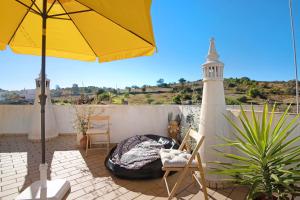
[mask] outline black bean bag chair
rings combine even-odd
[[[129,179],[146,179],[157,178],[162,177],[164,173],[161,168],[162,168],[162,166],[161,159],[158,159],[152,162],[147,164],[141,168],[139,169],[127,169],[113,162],[112,157],[113,153],[117,147],[116,145],[110,152],[106,158],[105,161],[105,165],[108,170],[116,176],[120,178]],[[176,141],[170,138],[156,135],[143,135],[162,144],[165,149],[177,149],[180,147],[179,146],[176,142]]]

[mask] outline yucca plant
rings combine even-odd
[[[287,199],[297,190],[296,185],[300,180],[300,147],[295,143],[300,140],[300,133],[294,134],[294,130],[298,125],[298,121],[299,115],[295,116],[291,121],[287,120],[289,108],[284,112],[276,123],[274,123],[274,118],[275,104],[270,114],[268,111],[268,105],[265,105],[260,120],[252,106],[251,117],[248,117],[241,105],[241,115],[239,119],[241,125],[237,124],[227,116],[225,116],[228,121],[234,129],[233,138],[222,138],[225,142],[224,144],[216,145],[221,147],[228,146],[233,148],[235,153],[226,153],[218,151],[221,155],[227,158],[228,162],[212,162],[218,165],[213,171],[216,173],[228,176],[230,180],[242,185],[246,185],[250,187],[249,193],[246,199],[272,199],[276,197],[279,199]]]

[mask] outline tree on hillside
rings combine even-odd
[[[79,84],[75,84],[75,82],[72,86],[71,91],[72,91],[72,95],[78,95],[80,92],[78,85]]]
[[[183,78],[180,78],[178,81],[180,84],[182,88],[183,88],[186,82],[187,81]]]
[[[60,97],[62,95],[62,91],[59,85],[57,85],[55,86],[54,95],[56,97]]]
[[[157,82],[157,86],[159,86],[159,87],[164,84],[164,79],[160,78]]]
[[[96,97],[97,96],[105,92],[105,90],[101,88],[99,88],[96,93]]]
[[[148,86],[144,85],[141,87],[142,91],[142,92],[146,92],[146,87]]]
[[[131,87],[125,87],[125,88],[128,92],[130,95],[131,91]]]

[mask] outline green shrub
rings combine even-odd
[[[103,92],[105,93],[100,93],[102,94],[98,95],[98,100],[103,101],[109,101],[110,99],[110,94],[107,92]]]
[[[175,95],[172,99],[173,103],[177,104],[181,104],[181,96],[182,95],[179,94]]]
[[[236,99],[238,100],[238,101],[242,103],[246,103],[248,98],[246,96],[242,96]]]
[[[226,106],[227,105],[240,105],[240,102],[237,100],[229,97],[225,97]]]
[[[154,102],[154,99],[150,98],[148,98],[147,101],[148,104],[152,104],[150,103]]]
[[[295,143],[300,141],[300,135],[292,135],[298,124],[299,114],[291,120],[287,120],[288,116],[288,109],[282,114],[279,120],[274,123],[274,119],[275,105],[270,115],[268,111],[268,106],[266,103],[259,122],[259,118],[252,107],[251,118],[249,118],[241,106],[241,115],[239,118],[240,123],[236,123],[226,116],[225,117],[234,129],[233,137],[229,138],[223,138],[225,144],[217,145],[221,147],[231,147],[238,153],[224,153],[224,149],[219,151],[221,155],[231,161],[223,162],[211,162],[218,166],[212,172],[219,174],[230,176],[231,180],[239,184],[246,185],[250,187],[248,199],[254,199],[263,196],[267,199],[273,199],[272,196],[275,195],[280,199],[287,199],[286,196],[294,193],[296,189],[296,185],[300,183],[300,146]]]
[[[248,90],[248,95],[253,98],[255,98],[259,96],[260,96],[261,93],[259,89],[255,87],[253,87]]]
[[[271,88],[270,91],[270,93],[275,94],[279,94],[277,95],[282,94],[283,94],[283,91],[279,88]]]

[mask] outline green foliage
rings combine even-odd
[[[99,101],[109,101],[111,96],[109,92],[106,92],[102,93],[99,95],[97,97]]]
[[[235,88],[235,91],[238,93],[245,93],[247,90],[245,88],[238,86]]]
[[[71,90],[73,95],[78,95],[80,91],[79,86],[78,88],[78,84],[74,84],[73,83],[72,88]]]
[[[90,120],[91,115],[95,112],[94,111],[92,107],[80,106],[81,107],[74,106],[75,114],[75,118],[73,122],[73,126],[75,130],[77,130],[78,133],[82,133],[80,134],[86,135],[87,130],[88,128],[88,124]]]
[[[142,89],[142,92],[146,92],[146,90],[147,86],[145,85],[143,85],[141,89]]]
[[[125,92],[127,93],[124,93],[124,98],[128,98],[129,96],[129,92]]]
[[[237,101],[241,102],[242,103],[246,103],[248,98],[246,96],[242,96],[238,98],[237,97]]]
[[[226,106],[227,105],[240,105],[240,101],[237,100],[229,97],[225,97]]]
[[[152,104],[154,101],[154,99],[150,98],[148,98],[147,101],[148,104]]]
[[[181,94],[180,94],[182,102],[183,101],[191,100],[192,99],[192,95],[188,93],[183,93]]]
[[[175,95],[172,99],[173,103],[177,104],[181,104],[181,96],[182,95],[179,94]]]
[[[184,78],[180,78],[178,81],[179,83],[183,85],[184,83],[185,85],[186,81]]]
[[[284,93],[290,95],[295,95],[296,94],[296,90],[294,86],[289,86],[289,87],[285,89]]]
[[[279,95],[284,93],[283,92],[280,88],[271,88],[270,91],[270,93]]]
[[[202,98],[201,94],[197,93],[193,93],[192,96],[192,103],[195,104],[200,103],[202,99]]]
[[[162,84],[164,84],[164,79],[160,78],[157,82],[157,85],[160,86]]]
[[[233,137],[229,138],[222,138],[226,144],[217,145],[220,147],[231,147],[238,153],[224,153],[224,151],[219,151],[221,155],[231,161],[223,162],[213,162],[218,167],[214,168],[214,173],[230,176],[232,181],[241,184],[250,186],[250,190],[248,195],[248,199],[253,199],[259,194],[263,194],[268,197],[264,199],[272,199],[272,195],[278,195],[280,200],[288,194],[295,192],[295,185],[299,184],[300,176],[300,147],[295,143],[300,141],[300,136],[294,135],[293,132],[298,125],[297,121],[299,117],[299,114],[291,120],[287,120],[288,116],[288,108],[274,124],[274,120],[275,104],[270,114],[268,111],[268,106],[266,103],[260,121],[253,108],[249,118],[241,106],[240,126],[230,119],[229,117],[225,116],[228,121],[234,129]]]
[[[228,87],[231,87],[232,88],[236,86],[236,84],[231,82],[229,84],[228,82]]]
[[[248,91],[248,95],[251,97],[256,98],[258,95],[259,97],[260,91],[256,88],[250,88]]]
[[[248,96],[249,96],[253,98],[259,97],[264,99],[265,97],[265,96],[262,90],[256,87],[251,87],[248,91]]]

